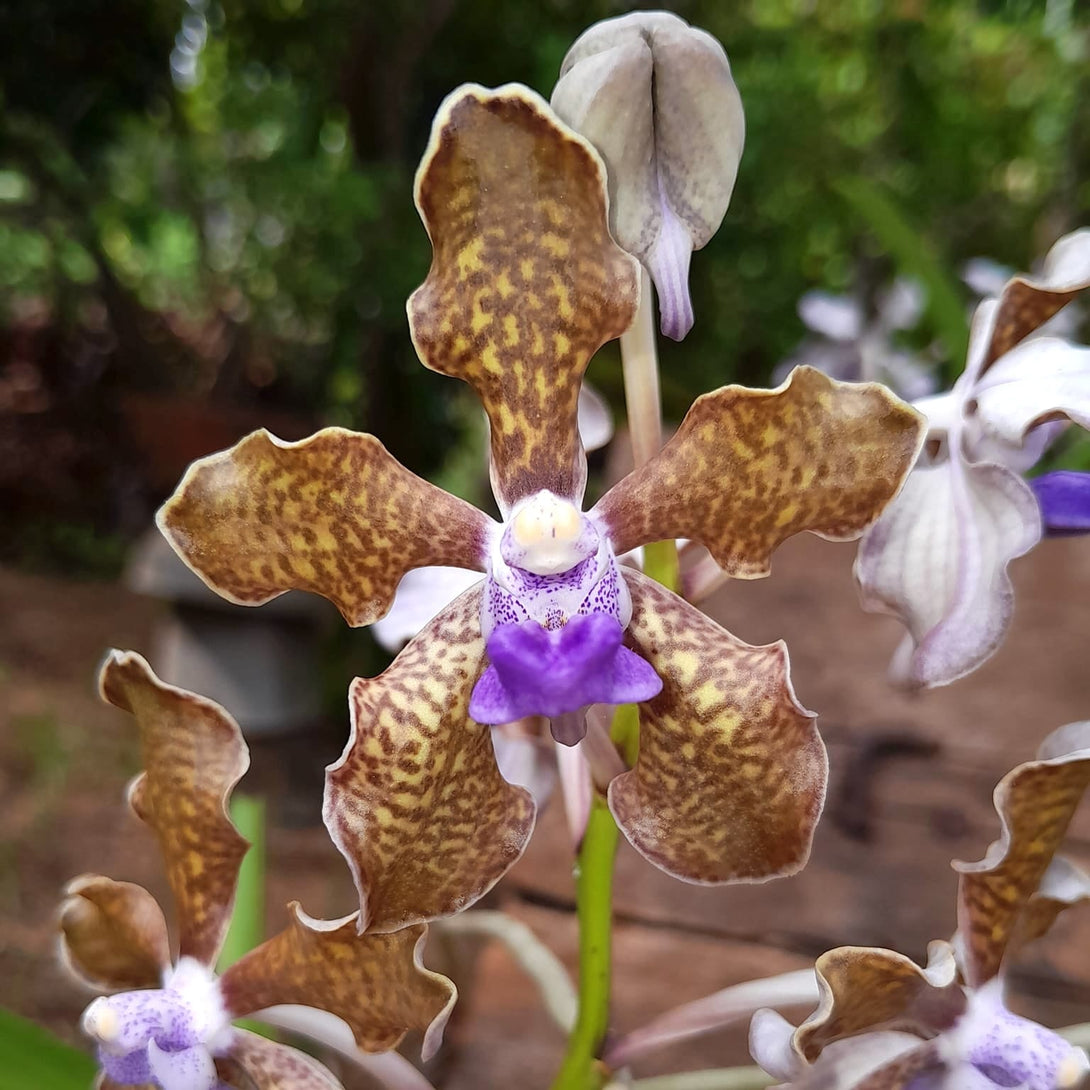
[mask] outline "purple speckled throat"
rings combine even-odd
[[[494,726],[534,714],[552,718],[555,739],[570,746],[582,739],[579,713],[589,705],[637,702],[653,698],[662,688],[661,680],[648,663],[623,645],[624,631],[631,617],[631,600],[608,539],[585,514],[549,493],[538,493],[513,513],[492,555],[482,610],[482,625],[490,664],[473,689],[468,713],[479,722]]]
[[[1009,1011],[1003,1001],[999,981],[993,981],[971,994],[969,1008],[949,1034],[951,1047],[947,1062],[967,1090],[988,1090],[992,1088],[1019,1088],[1023,1090],[1053,1090],[1076,1087],[1088,1071],[1087,1055],[1053,1031]]]
[[[133,991],[96,999],[83,1014],[83,1029],[98,1042],[98,1061],[105,1075],[121,1086],[152,1085],[165,1090],[218,1090],[223,1085],[218,1078],[213,1057],[215,1045],[230,1031],[214,977],[204,967],[183,959],[163,988]]]

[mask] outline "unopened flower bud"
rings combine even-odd
[[[691,251],[703,247],[719,227],[730,201],[744,142],[744,115],[725,51],[716,39],[667,12],[639,12],[595,24],[577,39],[564,60],[551,103],[560,117],[592,142],[606,162],[610,198],[610,226],[616,240],[646,266],[659,294],[661,327],[665,335],[680,341],[694,323],[687,278]]]

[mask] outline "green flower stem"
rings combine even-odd
[[[606,1084],[608,1072],[598,1058],[608,1027],[610,1003],[612,899],[614,859],[619,840],[619,831],[603,797],[595,793],[576,868],[576,894],[580,944],[579,967],[579,1002],[577,1018],[568,1042],[567,1053],[553,1085],[554,1090],[599,1090]]]
[[[218,963],[220,973],[264,941],[265,921],[265,869],[266,855],[265,834],[266,826],[265,799],[240,792],[232,797],[230,808],[231,818],[241,834],[251,845],[241,864],[232,918]],[[269,1038],[273,1035],[267,1025],[249,1020],[239,1020],[238,1025]]]
[[[759,1068],[750,1066],[732,1068],[704,1070],[635,1080],[630,1085],[630,1090],[761,1090],[772,1085],[775,1081]]]
[[[678,551],[675,540],[666,540],[648,544],[644,548],[644,556],[643,567],[645,574],[676,594],[680,592],[680,572]]]
[[[654,292],[649,275],[641,265],[641,293],[638,311],[631,327],[620,339],[625,395],[630,439],[635,467],[640,467],[654,457],[662,447],[661,395],[655,329]],[[644,551],[644,572],[670,590],[677,592],[679,587],[679,566],[676,542],[669,540],[646,545]]]

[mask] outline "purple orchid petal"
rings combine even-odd
[[[532,621],[497,626],[488,639],[487,648],[491,663],[475,686],[470,700],[469,715],[480,723],[496,725],[534,714],[555,718],[595,703],[616,704],[649,700],[661,690],[662,682],[649,664],[622,645],[624,629],[612,616],[597,613],[572,617],[561,629],[547,629]]]
[[[1051,536],[1072,535],[1090,532],[1090,473],[1060,470],[1045,474],[1029,482],[1040,505],[1045,532]]]
[[[682,341],[693,326],[694,317],[688,281],[690,262],[693,244],[689,232],[664,199],[662,205],[662,223],[660,233],[653,249],[646,259],[647,268],[654,282],[659,299],[660,327],[663,335],[677,341]]]

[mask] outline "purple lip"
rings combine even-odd
[[[482,724],[497,725],[535,714],[558,718],[594,703],[615,704],[645,701],[656,696],[663,683],[650,665],[622,644],[624,630],[616,619],[605,614],[574,615],[562,628],[550,630],[533,621],[497,626],[488,639],[487,648],[491,663],[474,687],[469,706],[470,716]],[[570,746],[580,740],[582,735],[565,729],[557,740]]]

